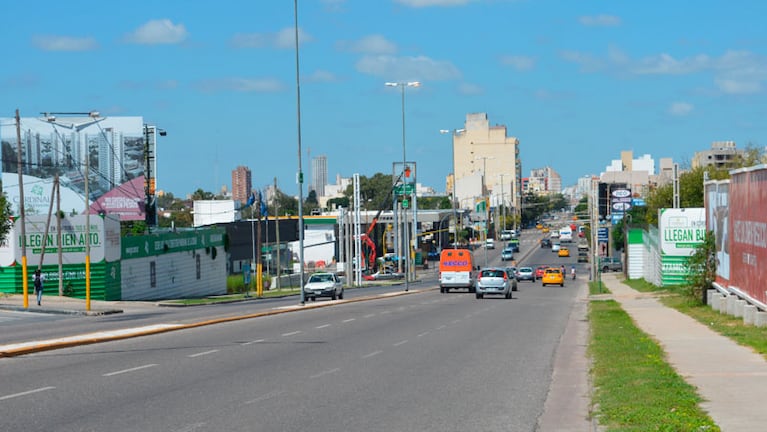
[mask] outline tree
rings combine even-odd
[[[419,210],[451,209],[452,205],[449,197],[445,196],[433,196],[428,197],[419,197],[417,203]]]
[[[310,190],[304,202],[304,213],[310,213],[314,210],[319,208],[319,204],[317,199],[317,195],[315,190]]]
[[[204,191],[200,188],[198,188],[192,195],[192,200],[210,200],[214,199],[215,195],[211,192]]]
[[[713,231],[707,231],[703,242],[699,244],[695,247],[695,251],[689,258],[687,263],[690,274],[690,281],[687,287],[689,296],[703,304],[707,304],[707,291],[712,285],[716,277],[717,265],[715,236]]]
[[[360,176],[360,199],[363,207],[372,210],[377,210],[391,205],[392,184],[392,176],[381,173],[377,173],[369,178],[365,176]],[[354,192],[353,185],[349,185],[343,195],[351,200]]]
[[[298,215],[298,200],[295,198],[286,194],[277,188],[272,202],[268,209],[269,214],[274,215],[278,215],[277,210],[280,215],[290,214],[293,215]]]
[[[11,204],[7,197],[5,193],[0,193],[0,242],[4,242],[13,225],[13,221],[12,218],[13,214]]]
[[[706,176],[711,180],[721,180],[729,178],[729,170],[725,169],[717,169],[712,166],[706,167],[697,167],[683,173],[679,176],[679,183],[680,207],[684,208],[697,207],[704,207],[704,202],[703,183]],[[646,200],[647,207],[646,220],[648,224],[658,225],[658,210],[662,208],[669,208],[673,207],[673,184],[669,183],[651,190]]]

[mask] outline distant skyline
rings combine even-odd
[[[509,136],[519,138],[523,177],[532,169],[550,166],[562,176],[562,187],[574,185],[582,175],[601,173],[624,149],[689,165],[696,151],[707,150],[713,141],[735,141],[738,148],[767,145],[765,86],[767,79],[767,32],[763,31],[767,2],[752,0],[739,1],[653,2],[494,0],[304,0],[298,2],[302,158],[305,196],[311,183],[311,155],[327,155],[328,177],[391,173],[392,162],[402,160],[402,90],[385,86],[386,82],[420,81],[421,86],[405,88],[404,120],[407,159],[418,161],[419,182],[442,192],[452,170],[450,137],[438,131],[463,128],[467,113],[487,112],[490,123],[506,125]],[[263,188],[276,178],[283,192],[297,196],[298,124],[293,2],[231,0],[223,7],[178,0],[99,4],[43,0],[33,3],[15,2],[4,5],[5,20],[0,31],[6,63],[0,71],[0,117],[11,118],[18,107],[23,117],[34,117],[43,112],[96,110],[106,117],[136,116],[168,132],[157,142],[158,188],[182,198],[196,190],[217,191],[231,182],[231,171],[241,165],[252,169],[254,187]]]

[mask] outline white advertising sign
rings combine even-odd
[[[705,208],[673,208],[669,209],[660,209],[659,228],[661,239],[661,249],[664,255],[677,256],[689,256],[693,254],[696,246],[704,241],[706,230]]]

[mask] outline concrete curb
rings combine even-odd
[[[427,288],[425,289],[404,291],[371,296],[365,296],[357,298],[300,305],[289,306],[251,314],[214,319],[188,324],[161,324],[133,329],[125,329],[106,332],[92,333],[56,339],[19,343],[0,346],[0,358],[13,357],[39,352],[84,345],[125,339],[162,333],[242,320],[275,315],[298,311],[372,300],[420,293],[438,289],[436,288]]]

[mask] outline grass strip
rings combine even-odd
[[[657,343],[636,327],[626,312],[614,300],[590,302],[591,341],[588,347],[593,360],[592,377],[595,389],[593,414],[599,419],[599,423],[608,431],[720,431],[712,419],[699,408],[700,399],[694,388],[684,381],[665,360],[665,354]]]

